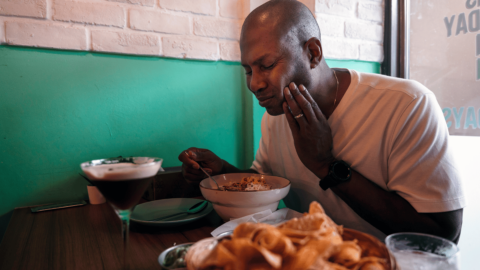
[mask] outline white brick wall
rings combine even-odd
[[[123,28],[125,24],[125,16],[123,8],[115,5],[100,4],[96,2],[88,3],[80,2],[60,1],[56,0],[53,9],[53,20],[60,21],[80,23],[118,27]]]
[[[17,16],[21,16],[39,18],[45,18],[46,16],[47,0],[0,0],[0,15]]]
[[[93,30],[91,33],[92,51],[108,52],[130,54],[160,55],[160,42],[158,36],[145,33],[132,33],[120,31],[102,30]]]
[[[160,0],[160,7],[171,10],[180,11],[192,12],[192,13],[208,15],[215,15],[217,10],[217,0]]]
[[[199,17],[194,20],[194,31],[195,35],[200,36],[209,37],[224,38],[238,40],[240,37],[240,27],[241,27],[239,23],[235,21],[228,21],[221,19],[204,17]]]
[[[152,31],[161,33],[182,34],[190,34],[191,30],[190,31],[191,20],[188,16],[184,16],[154,11],[148,11],[137,9],[131,9],[130,12],[130,28],[135,30]]]
[[[163,45],[164,55],[168,57],[183,58],[203,59],[212,60],[217,60],[219,57],[218,47],[218,43],[212,41],[195,38],[187,37],[165,37],[162,39]]]
[[[0,44],[5,43],[5,25],[4,21],[0,18]]]
[[[85,50],[87,49],[86,38],[86,30],[82,28],[60,25],[50,22],[25,21],[19,22],[12,22],[6,21],[6,44],[25,46],[40,47],[63,49]]]
[[[78,50],[87,50],[112,53],[135,54],[194,59],[236,61],[240,61],[239,39],[241,27],[244,19],[250,11],[268,0],[0,0],[0,42],[12,45]],[[383,0],[299,0],[313,12],[321,28],[324,53],[327,58],[373,61],[383,62]]]
[[[326,58],[343,59],[348,59],[379,62],[383,62],[383,40],[384,0],[316,0],[315,11],[315,15],[322,32],[322,39],[323,47]]]

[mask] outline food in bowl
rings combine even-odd
[[[260,175],[256,176],[257,175],[253,175],[251,176],[243,177],[241,181],[239,182],[231,182],[227,185],[225,185],[219,186],[222,188],[227,191],[258,191],[269,190],[273,187],[267,183]]]
[[[310,206],[309,213],[300,218],[295,218],[276,227],[268,224],[256,223],[242,223],[235,229],[231,238],[218,241],[207,253],[199,251],[194,245],[192,249],[204,256],[200,258],[189,252],[187,255],[187,266],[189,270],[223,269],[328,269],[382,270],[392,269],[388,252],[382,243],[377,240],[373,240],[361,233],[355,234],[353,230],[349,230],[349,237],[344,237],[344,228],[334,223],[324,212],[322,207],[315,201]],[[358,239],[350,237],[358,234]],[[208,245],[202,244],[208,249]],[[196,260],[189,259],[188,258],[196,258]]]
[[[217,182],[219,186],[227,186],[231,183],[240,183],[245,177],[259,177],[272,187],[268,190],[258,190],[254,192],[250,191],[237,191],[231,192],[219,190],[213,180],[206,178],[200,182],[200,189],[203,197],[207,200],[211,202],[214,209],[221,218],[225,221],[242,217],[260,212],[269,209],[273,212],[277,210],[278,205],[281,199],[285,198],[289,191],[291,186],[290,181],[284,178],[275,176],[263,175],[247,173],[232,173],[213,176],[213,179]]]

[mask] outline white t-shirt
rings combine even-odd
[[[419,212],[444,212],[463,208],[465,204],[461,182],[448,141],[449,135],[442,111],[433,93],[418,82],[349,70],[351,77],[351,83],[343,98],[328,120],[333,136],[333,155],[338,159],[344,160],[355,170],[387,191],[394,191],[404,198]],[[272,116],[265,112],[261,125],[262,136],[256,156],[251,168],[262,174],[281,176],[291,181],[291,189],[284,201],[289,208],[302,212],[306,212],[311,201],[319,201],[329,216],[339,224],[371,234],[383,240],[385,235],[360,217],[341,199],[330,190],[323,191],[319,186],[319,179],[303,165],[296,152],[292,135],[285,115]]]

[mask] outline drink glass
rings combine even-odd
[[[394,256],[401,270],[459,270],[460,266],[459,255],[460,257],[459,249],[456,244],[448,240],[432,235],[417,233],[397,233],[388,236],[385,241],[388,249]]]
[[[129,157],[125,158],[119,157],[115,158],[102,159],[85,162],[80,165],[82,169],[87,176],[99,190],[113,208],[120,219],[122,223],[122,234],[124,245],[124,249],[123,264],[125,269],[127,269],[127,256],[128,240],[130,216],[133,208],[139,201],[153,178],[161,168],[162,159],[153,157]]]

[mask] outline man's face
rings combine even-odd
[[[279,115],[284,113],[282,106],[284,100],[283,89],[292,81],[298,84],[304,84],[308,89],[308,80],[304,80],[308,76],[300,46],[296,48],[280,38],[274,36],[269,29],[263,28],[251,29],[243,35],[240,46],[241,48],[241,63],[246,72],[246,79],[248,88],[256,97],[259,101],[259,105],[266,108],[267,112],[271,115]]]

